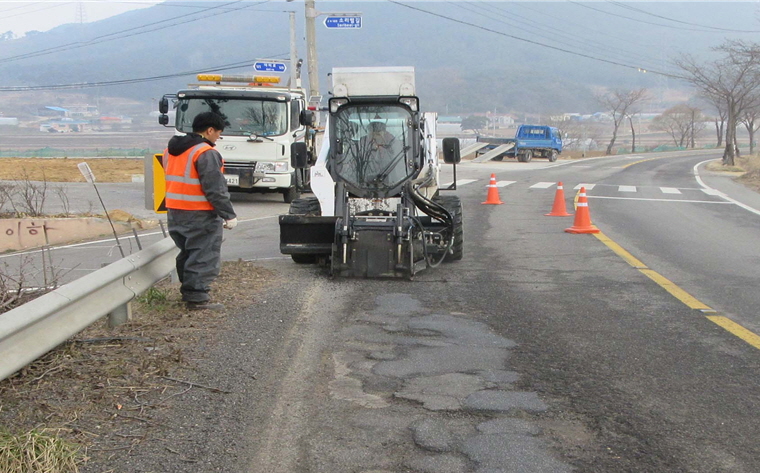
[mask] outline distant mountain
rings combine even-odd
[[[683,51],[704,57],[726,37],[754,39],[760,31],[756,3],[698,2],[595,2],[578,4],[574,2],[355,2],[316,2],[322,12],[361,11],[363,23],[360,30],[330,30],[323,25],[324,15],[317,20],[317,44],[322,94],[326,95],[329,84],[327,74],[333,66],[413,65],[418,71],[418,91],[425,109],[451,114],[475,111],[546,113],[561,111],[588,112],[597,109],[592,93],[599,88],[645,87],[655,89],[684,87],[677,80],[651,72],[677,73],[668,61]],[[288,15],[282,10],[297,9],[298,53],[305,58],[303,4],[278,2],[168,2],[89,24],[70,24],[15,40],[0,41],[0,86],[61,84],[124,81],[147,78],[152,80],[82,90],[90,94],[122,96],[146,102],[178,89],[195,80],[192,74],[159,79],[174,74],[234,64],[246,64],[225,72],[234,73],[251,72],[254,58],[287,58],[289,50]]]

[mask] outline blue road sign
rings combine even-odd
[[[281,73],[286,71],[286,66],[284,63],[274,62],[254,62],[254,69],[259,72],[277,72]]]
[[[324,23],[327,28],[331,28],[340,29],[347,28],[356,29],[362,27],[362,16],[329,16],[325,19]]]

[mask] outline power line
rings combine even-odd
[[[608,56],[619,57],[624,54],[633,61],[640,62],[645,62],[651,60],[651,57],[632,52],[619,48],[613,48],[603,43],[591,40],[588,40],[576,35],[567,34],[562,32],[547,28],[545,24],[537,22],[529,18],[486,3],[480,0],[476,0],[483,6],[474,5],[485,10],[488,4],[487,11],[492,12],[503,18],[517,18],[512,22],[506,20],[505,24],[510,24],[527,32],[532,31],[528,28],[531,24],[539,27],[543,31],[547,31],[554,36],[558,36],[560,39],[545,37],[547,39],[563,44],[570,42],[578,43],[580,47],[589,46],[596,48],[597,51]],[[474,13],[494,19],[491,15],[478,12]]]
[[[388,2],[414,10],[454,22],[513,39],[538,46],[547,48],[585,58],[643,72],[648,72],[654,74],[681,79],[681,77],[658,71],[622,63],[594,56],[584,53],[574,51],[550,45],[540,42],[505,33],[461,20],[433,12],[392,0],[388,0]]]
[[[619,7],[624,8],[647,15],[666,20],[682,24],[715,30],[723,32],[740,33],[760,33],[760,30],[742,30],[721,28],[708,25],[703,25],[684,21],[659,15],[625,4],[615,1],[609,1],[607,2]]]
[[[156,76],[108,81],[80,83],[37,86],[0,86],[0,92],[36,91],[51,90],[81,89],[148,82],[197,74],[230,70],[252,65],[258,59],[250,59],[248,60],[216,66],[211,66],[204,69],[174,73]],[[265,57],[274,59],[287,57],[290,52],[271,55],[266,55]]]
[[[568,4],[569,3],[579,6],[608,15],[642,23],[666,28],[673,29],[691,31],[716,33],[718,31],[714,31],[702,28],[688,28],[651,22],[622,15],[617,14],[593,7],[589,5],[580,3],[570,0],[568,0]]]
[[[66,2],[64,3],[59,3],[55,5],[48,5],[43,8],[32,10],[11,15],[3,15],[3,19],[12,18],[51,9],[72,4],[74,2]],[[2,13],[13,10],[21,8],[26,8],[35,5],[48,2],[34,2],[34,3],[23,5],[16,7],[11,8],[0,11]]]
[[[180,25],[209,18],[215,16],[245,9],[267,3],[269,0],[262,1],[252,5],[246,5],[242,7],[234,9],[229,9],[217,13],[189,19],[188,20],[166,26],[158,26],[167,22],[206,12],[239,3],[243,0],[236,0],[225,4],[211,7],[202,10],[139,26],[95,37],[84,42],[80,41],[66,44],[33,52],[0,59],[0,64],[5,63],[62,52],[102,43],[119,39],[123,39],[155,31],[161,29]],[[115,36],[125,33],[146,28],[152,26],[156,26],[155,28],[130,34],[119,36]]]

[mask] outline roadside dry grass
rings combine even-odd
[[[132,182],[132,176],[136,174],[143,174],[144,170],[143,159],[119,158],[121,159],[101,158],[95,159],[75,158],[0,158],[0,180],[14,180],[24,178],[34,181],[61,182],[85,182],[84,178],[77,167],[79,163],[86,161],[96,177],[96,182]]]
[[[736,181],[747,187],[760,193],[760,153],[755,155],[743,156],[737,159],[734,166],[725,166],[719,161],[708,163],[707,168],[709,171],[723,173],[735,177]]]
[[[0,436],[0,472],[25,472],[70,473],[78,470],[95,471],[87,466],[126,457],[139,448],[144,440],[160,441],[162,425],[154,420],[164,411],[181,404],[183,396],[195,389],[221,392],[215,387],[195,382],[195,360],[204,359],[203,347],[213,346],[215,334],[223,330],[228,317],[226,312],[187,312],[179,299],[178,285],[163,281],[133,302],[133,321],[114,329],[108,329],[104,321],[95,324],[0,384],[0,423],[7,433]],[[276,284],[276,275],[250,262],[224,262],[221,275],[213,285],[213,298],[227,306],[227,311],[243,310],[270,284]],[[46,432],[47,455],[53,455],[66,467],[40,469],[32,463],[24,463],[24,468],[14,469],[18,462],[16,453],[7,457],[2,454],[3,442],[16,452],[23,446],[30,453],[28,437],[35,432]]]

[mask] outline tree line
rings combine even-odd
[[[699,101],[714,112],[714,118],[708,119],[701,107],[689,103],[676,105],[665,111],[653,120],[652,127],[668,133],[678,147],[695,147],[695,138],[706,128],[705,121],[712,120],[716,128],[717,147],[724,147],[723,165],[733,165],[740,153],[736,137],[737,127],[742,124],[749,134],[750,153],[754,153],[754,136],[760,126],[760,44],[737,40],[728,40],[711,50],[718,54],[714,60],[700,61],[685,53],[672,60],[684,75],[677,77],[696,89]],[[649,98],[647,89],[641,88],[628,90],[611,90],[596,96],[597,102],[602,105],[612,118],[613,134],[605,152],[611,155],[620,127],[627,121],[631,128],[633,153],[636,148],[636,132],[633,122],[635,116],[641,113],[642,106]]]

